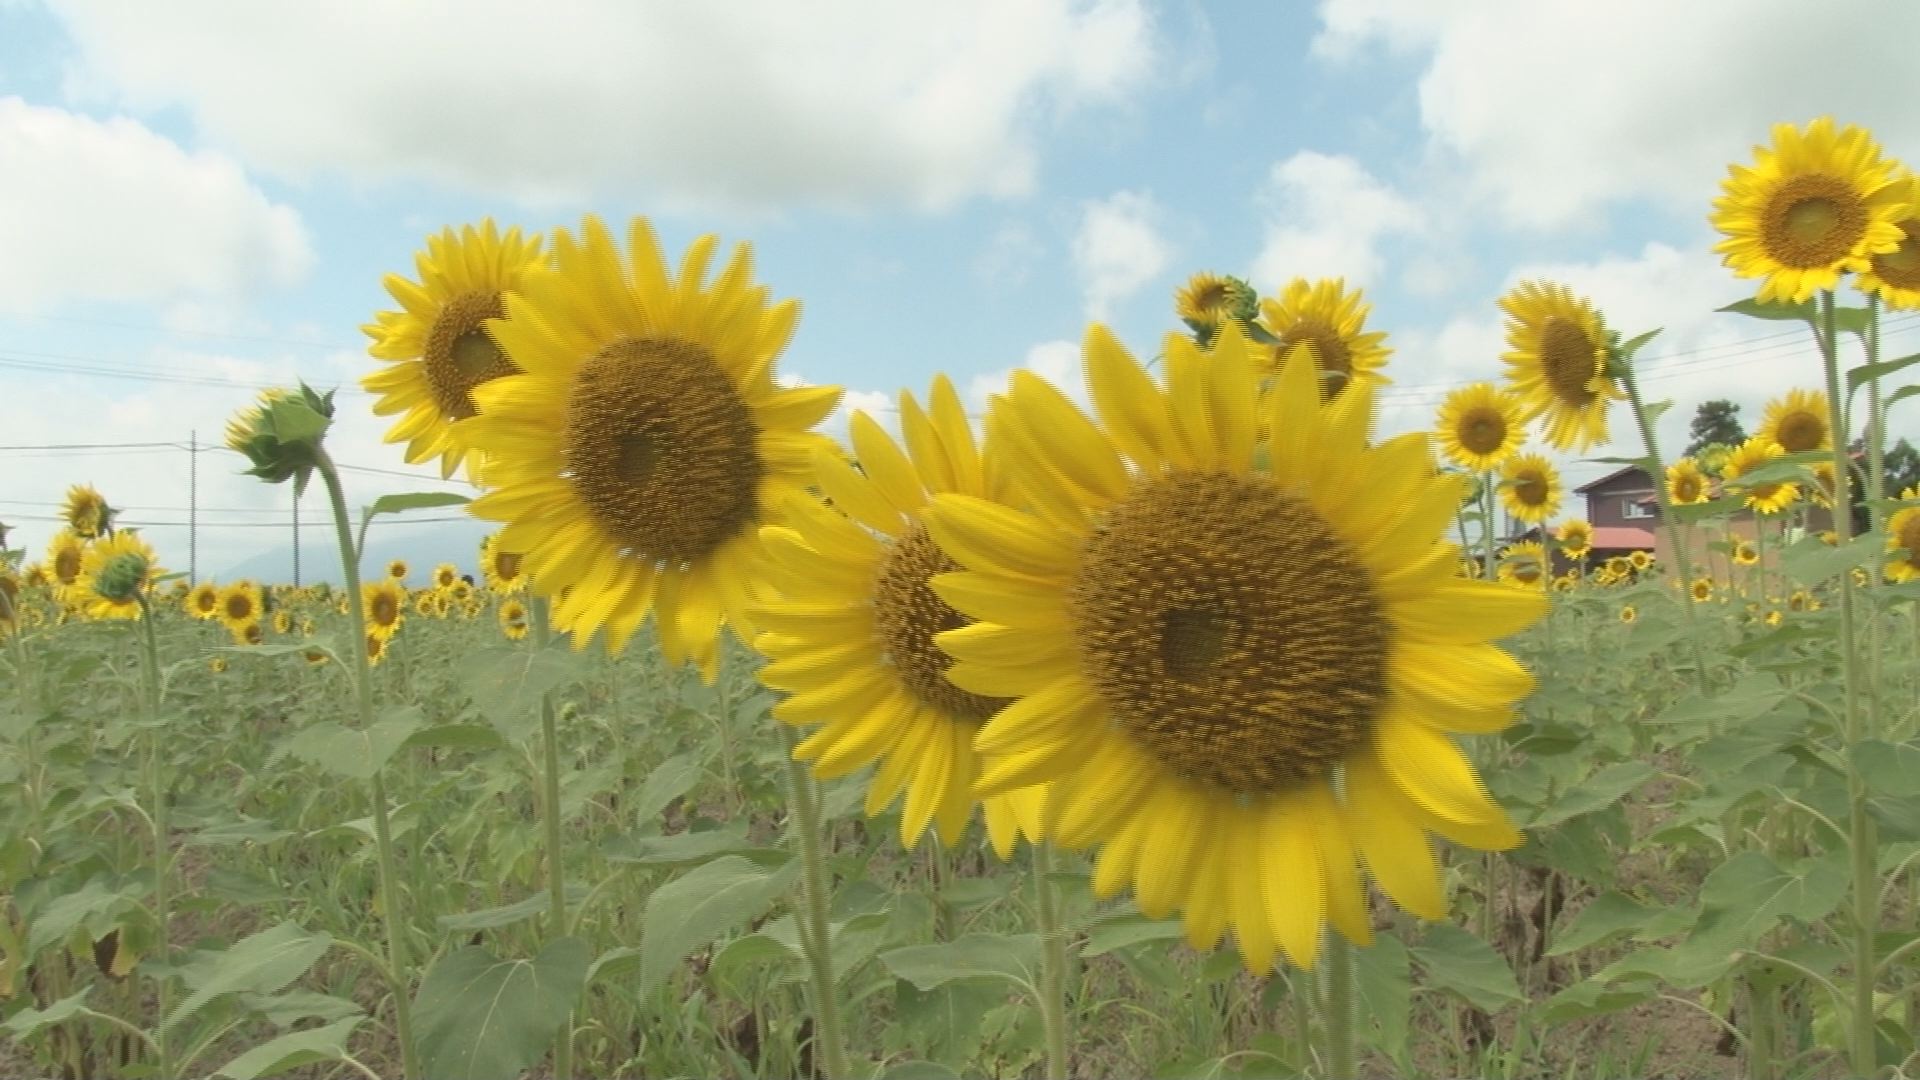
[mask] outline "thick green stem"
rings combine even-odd
[[[1868,811],[1868,790],[1854,751],[1875,733],[1869,727],[1867,710],[1862,707],[1855,607],[1856,585],[1848,573],[1839,578],[1840,644],[1843,673],[1842,721],[1847,748],[1853,933],[1850,1063],[1854,1074],[1871,1077],[1876,1071],[1874,1007],[1875,969],[1875,939],[1879,922],[1876,826]],[[1843,415],[1833,292],[1825,289],[1820,296],[1821,333],[1817,334],[1823,358],[1834,459],[1834,525],[1839,545],[1849,543],[1852,532],[1851,470]]]
[[[397,873],[387,796],[381,774],[377,770],[369,780],[381,905],[388,946],[388,965],[395,983],[395,1032],[401,1048],[403,1076],[408,1080],[420,1075],[412,1029],[410,991],[412,981],[397,885]],[[349,603],[350,627],[354,634],[345,651],[352,655],[358,720],[363,729],[374,723],[371,669],[366,646],[368,627],[359,571],[359,553],[338,471],[328,451],[318,448],[316,464],[328,492]]]
[[[1050,879],[1052,858],[1051,845],[1043,841],[1032,846],[1032,868],[1039,926],[1043,941],[1040,1000],[1046,1039],[1046,1080],[1066,1080],[1069,1073],[1068,1040],[1066,1009],[1066,979],[1068,963],[1066,933],[1060,921],[1056,891]]]
[[[1345,937],[1336,931],[1329,933],[1325,959],[1325,994],[1323,1002],[1323,1020],[1327,1038],[1327,1080],[1357,1080],[1357,997],[1355,991],[1355,958],[1352,947]]]
[[[832,974],[828,917],[828,881],[823,848],[820,808],[807,766],[793,756],[798,740],[790,725],[779,724],[784,746],[794,833],[802,863],[801,904],[795,915],[809,972],[814,1014],[813,1037],[816,1065],[826,1080],[850,1080],[851,1075],[839,1021],[835,982]]]
[[[1496,504],[1494,489],[1496,481],[1492,471],[1482,473],[1480,499],[1483,522],[1482,539],[1483,577],[1490,581],[1495,579],[1497,558],[1494,520]]]
[[[1746,1048],[1748,1080],[1778,1080],[1777,1064],[1780,1054],[1778,1040],[1780,1033],[1778,989],[1770,985],[1762,986],[1750,981],[1748,985],[1749,1017]]]
[[[144,592],[138,594],[143,632],[142,667],[143,711],[147,724],[147,779],[152,806],[153,859],[154,863],[153,912],[159,938],[159,960],[164,965],[170,961],[171,892],[171,845],[168,807],[170,802],[161,759],[158,724],[160,709],[160,664],[154,610]],[[171,1009],[171,977],[159,978],[156,995],[159,1021],[154,1028],[152,1043],[158,1063],[158,1075],[165,1080],[173,1076],[171,1047],[165,1020]]]
[[[539,701],[544,758],[542,799],[549,892],[551,938],[558,940],[571,932],[566,901],[564,866],[564,846],[560,804],[561,762],[555,709],[551,692],[543,692]],[[535,595],[531,600],[529,614],[532,624],[532,638],[536,652],[544,651],[552,643],[548,601]],[[554,1080],[571,1080],[574,1019],[570,1013],[554,1049]]]
[[[1618,364],[1620,379],[1628,393],[1632,412],[1641,435],[1649,466],[1649,477],[1659,509],[1662,528],[1666,535],[1678,571],[1685,586],[1689,586],[1694,576],[1690,554],[1678,525],[1665,480],[1665,463],[1659,451],[1653,421],[1647,410],[1630,361]],[[1689,629],[1688,635],[1696,664],[1698,685],[1704,690],[1709,686],[1709,676],[1696,605],[1687,603],[1683,605]]]

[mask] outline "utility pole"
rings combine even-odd
[[[293,555],[292,553],[293,584],[296,589],[301,585],[300,560],[299,497],[296,485],[288,484],[292,501],[291,508]]]
[[[189,458],[189,578],[190,585],[197,585],[197,430],[190,431]]]

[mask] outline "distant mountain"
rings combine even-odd
[[[362,578],[383,577],[388,561],[401,558],[409,564],[408,585],[423,585],[434,565],[448,561],[479,580],[478,545],[484,536],[498,528],[496,524],[475,520],[429,525],[408,525],[404,517],[376,518],[369,531],[362,566]],[[319,522],[308,528],[303,525],[300,548],[300,580],[303,585],[324,581],[337,584],[342,580],[337,547],[332,541],[331,523]],[[223,582],[246,578],[268,583],[290,583],[293,579],[293,545],[283,544],[255,555],[216,574],[216,580]]]

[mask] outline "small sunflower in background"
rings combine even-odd
[[[1501,481],[1499,488],[1503,504],[1515,519],[1526,524],[1541,524],[1558,508],[1562,493],[1557,471],[1545,457],[1539,454],[1523,453],[1508,457],[1501,469]]]
[[[1256,293],[1248,283],[1238,278],[1206,272],[1195,274],[1175,292],[1175,313],[1197,335],[1208,341],[1229,319],[1248,323],[1257,317],[1258,301]]]
[[[1804,589],[1799,589],[1792,592],[1787,599],[1787,609],[1792,612],[1801,613],[1811,612],[1820,610],[1822,605],[1819,599],[1812,593]]]
[[[1777,608],[1772,608],[1767,611],[1762,620],[1767,627],[1774,628],[1781,626],[1784,621],[1784,615],[1781,609]]]
[[[1666,486],[1669,502],[1674,505],[1694,505],[1709,501],[1709,481],[1693,457],[1681,457],[1666,468]]]
[[[1920,177],[1906,176],[1902,179],[1907,189],[1903,200],[1908,210],[1898,219],[1903,238],[1894,250],[1875,254],[1869,258],[1869,268],[1857,274],[1855,285],[1864,293],[1877,296],[1891,309],[1920,309]]]
[[[220,591],[217,585],[211,581],[206,581],[192,587],[184,603],[185,610],[194,618],[202,620],[214,620],[220,615]]]
[[[316,624],[311,616],[303,616],[299,621],[298,629],[302,637],[312,637],[316,631]]]
[[[1755,437],[1776,443],[1783,451],[1790,453],[1826,449],[1832,446],[1826,393],[1816,390],[1793,389],[1766,404],[1761,425]]]
[[[1731,550],[1731,557],[1736,564],[1746,566],[1756,565],[1760,561],[1757,547],[1751,541],[1741,540],[1735,543]]]
[[[386,572],[388,577],[396,581],[403,581],[409,573],[409,564],[403,559],[393,559],[387,565]]]
[[[1572,518],[1562,523],[1556,531],[1555,536],[1561,550],[1570,558],[1577,561],[1584,560],[1591,551],[1593,535],[1593,525],[1584,519]]]
[[[27,564],[22,573],[22,582],[25,588],[32,590],[49,590],[52,586],[53,578],[44,562],[35,562]]]
[[[67,527],[82,539],[89,540],[102,536],[111,531],[112,519],[115,513],[98,490],[87,484],[75,484],[68,489],[62,511]]]
[[[1524,417],[1518,399],[1508,392],[1484,381],[1452,390],[1443,403],[1436,418],[1436,438],[1442,454],[1457,466],[1477,472],[1496,468],[1518,449],[1523,440]]]
[[[228,659],[224,656],[214,656],[208,660],[208,667],[211,672],[215,674],[225,673],[229,668],[229,664]]]
[[[1154,919],[1181,913],[1190,946],[1210,949],[1231,929],[1248,969],[1269,972],[1279,955],[1312,966],[1327,922],[1359,943],[1373,936],[1361,866],[1399,906],[1425,919],[1444,918],[1448,907],[1429,833],[1480,849],[1507,849],[1521,840],[1452,737],[1505,728],[1532,678],[1491,640],[1522,630],[1546,611],[1545,597],[1456,576],[1460,550],[1445,539],[1466,481],[1437,471],[1424,432],[1371,445],[1372,386],[1357,381],[1325,407],[1313,351],[1299,347],[1271,381],[1247,336],[1229,326],[1206,352],[1185,337],[1168,336],[1164,387],[1100,328],[1088,333],[1084,355],[1096,420],[1043,379],[1025,373],[993,404],[986,427],[1027,510],[957,493],[939,493],[924,513],[932,533],[962,570],[932,577],[933,593],[977,624],[936,635],[970,693],[1016,699],[983,726],[973,745],[985,757],[982,796],[1045,783],[1048,833],[1066,847],[1097,846],[1091,890],[1106,899],[1131,885],[1141,910]]]
[[[750,247],[743,242],[710,284],[706,275],[718,241],[707,235],[691,244],[676,275],[670,275],[651,225],[642,217],[630,222],[625,253],[599,218],[587,217],[578,236],[558,229],[553,246],[553,270],[529,278],[507,302],[508,320],[490,325],[521,372],[479,387],[470,440],[483,456],[483,494],[469,508],[480,518],[504,523],[497,542],[520,555],[536,593],[558,597],[551,618],[581,648],[600,630],[610,651],[619,652],[650,613],[669,663],[693,662],[709,682],[716,676],[722,630],[753,636],[749,612],[762,557],[760,526],[777,522],[778,508],[812,482],[813,454],[832,442],[813,430],[840,401],[839,387],[781,387],[772,370],[797,325],[798,304],[770,302],[768,289],[753,280]]]
[[[1501,581],[1529,589],[1538,590],[1546,588],[1550,574],[1547,554],[1543,545],[1535,541],[1520,541],[1501,550],[1497,573]]]
[[[412,606],[415,614],[421,617],[428,618],[438,617],[440,611],[439,594],[431,589],[422,589],[415,592],[412,597]]]
[[[1302,278],[1289,282],[1278,299],[1261,300],[1259,325],[1278,342],[1267,349],[1269,372],[1279,371],[1300,344],[1308,346],[1315,362],[1323,400],[1329,400],[1352,387],[1367,386],[1377,388],[1391,382],[1380,373],[1390,355],[1384,331],[1365,332],[1365,320],[1370,311],[1359,289],[1348,290],[1343,279],[1323,279],[1312,282]]]
[[[378,666],[387,656],[389,638],[375,633],[368,633],[365,638],[364,647],[369,666]]]
[[[833,508],[796,495],[785,525],[762,530],[768,554],[767,600],[756,609],[757,649],[771,661],[758,673],[761,683],[790,694],[772,709],[780,721],[815,728],[794,752],[828,781],[875,764],[866,802],[867,815],[876,816],[903,797],[900,842],[911,850],[930,827],[943,845],[957,845],[978,802],[972,786],[983,768],[974,737],[1007,699],[973,691],[975,666],[954,662],[935,642],[936,636],[969,624],[928,585],[931,577],[958,569],[921,516],[930,499],[942,492],[998,500],[1011,495],[993,454],[982,455],[951,381],[939,375],[924,409],[910,393],[899,395],[904,451],[867,413],[855,411],[849,423],[853,463],[837,447],[816,452],[815,480]],[[992,795],[983,801],[989,838],[1000,858],[1010,858],[1019,837],[1039,838],[1040,787]]]
[[[1732,165],[1709,222],[1727,237],[1713,247],[1736,276],[1762,279],[1756,298],[1763,302],[1802,303],[1820,290],[1836,288],[1843,274],[1872,271],[1872,256],[1897,253],[1905,237],[1901,222],[1911,216],[1911,187],[1901,179],[1897,163],[1885,157],[1868,130],[1852,125],[1836,128],[1831,117],[1819,117],[1803,129],[1787,123],[1773,125],[1770,147],[1755,147],[1753,166]]]
[[[1641,549],[1637,549],[1630,552],[1627,556],[1628,561],[1632,569],[1637,573],[1644,573],[1651,569],[1655,561],[1652,553]]]
[[[20,580],[3,566],[0,566],[0,638],[10,633],[21,620],[20,611],[20,595],[22,591]]]
[[[1621,623],[1630,625],[1637,621],[1637,609],[1632,605],[1625,605],[1619,611],[1618,618]]]
[[[367,633],[390,639],[400,628],[404,622],[405,590],[394,580],[390,578],[382,581],[361,584],[362,600]]]
[[[238,637],[246,626],[257,624],[263,613],[263,600],[260,585],[248,580],[240,580],[232,583],[220,590],[217,618],[232,633]]]
[[[526,577],[522,570],[523,560],[519,554],[501,549],[496,534],[490,534],[481,541],[479,561],[484,579],[491,590],[501,594],[511,594],[523,591],[526,585]]]
[[[431,576],[431,587],[441,590],[447,590],[460,580],[460,573],[458,567],[451,563],[440,563],[434,569]]]
[[[278,608],[272,613],[271,624],[274,634],[285,635],[291,632],[293,625],[293,619],[291,613],[284,608]]]
[[[1499,305],[1506,314],[1507,352],[1503,354],[1513,392],[1522,401],[1528,421],[1544,417],[1543,434],[1548,443],[1561,450],[1581,452],[1607,440],[1607,413],[1610,402],[1622,396],[1608,373],[1608,332],[1601,315],[1588,300],[1575,295],[1566,285],[1541,282],[1523,282],[1500,299]]]
[[[237,627],[229,627],[236,645],[245,646],[257,646],[263,643],[265,635],[262,625],[257,621],[253,621]]]
[[[529,616],[527,606],[519,599],[509,599],[501,604],[496,614],[497,621],[504,636],[509,640],[518,641],[524,639],[529,631]]]
[[[1899,509],[1888,519],[1884,574],[1892,582],[1905,582],[1920,579],[1920,504]],[[1899,497],[1908,502],[1920,502],[1920,487],[1906,489]]]
[[[45,560],[50,577],[49,587],[58,592],[74,585],[80,574],[88,541],[70,528],[59,531],[50,540]]]
[[[417,283],[392,273],[383,282],[402,310],[379,312],[363,330],[372,340],[368,353],[388,364],[361,379],[363,388],[376,396],[372,411],[379,416],[402,414],[384,441],[406,443],[405,460],[417,464],[438,458],[443,477],[454,475],[467,454],[455,424],[474,415],[473,389],[519,370],[496,341],[495,329],[505,312],[506,298],[542,265],[540,235],[523,236],[516,227],[502,235],[490,218],[479,227],[448,228],[427,239],[426,251],[416,254]]]
[[[1786,481],[1763,482],[1758,484],[1742,483],[1742,478],[1784,455],[1784,451],[1779,444],[1759,435],[1747,440],[1730,455],[1723,471],[1723,478],[1729,484],[1741,490],[1747,506],[1759,514],[1770,515],[1783,512],[1799,498],[1799,484]]]
[[[1713,580],[1708,577],[1699,577],[1694,580],[1690,587],[1690,594],[1694,602],[1701,603],[1709,601],[1715,596],[1715,586]]]

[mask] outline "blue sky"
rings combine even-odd
[[[211,440],[254,387],[303,376],[319,385],[345,384],[337,450],[363,498],[419,486],[350,384],[367,367],[357,327],[388,302],[381,274],[407,270],[426,232],[486,216],[536,229],[647,213],[673,250],[704,231],[753,242],[761,279],[805,312],[783,370],[850,388],[849,403],[872,408],[944,370],[977,403],[1019,365],[1072,380],[1079,338],[1097,317],[1145,353],[1172,327],[1171,290],[1196,269],[1240,273],[1269,295],[1293,276],[1343,276],[1363,286],[1394,351],[1382,426],[1423,427],[1447,386],[1499,375],[1499,294],[1521,277],[1554,277],[1590,294],[1622,331],[1669,328],[1648,353],[1648,393],[1679,401],[1663,432],[1674,441],[1700,397],[1734,396],[1752,423],[1766,397],[1815,378],[1807,344],[1780,327],[1710,313],[1751,290],[1719,268],[1705,216],[1729,161],[1744,160],[1772,123],[1826,113],[1873,128],[1893,155],[1920,162],[1908,41],[1920,40],[1920,6],[1851,0],[1823,6],[1818,20],[1784,0],[1434,4],[1413,0],[1206,4],[1009,0],[940,10],[882,3],[680,5],[618,2],[286,5],[0,0],[0,448]],[[0,450],[0,517],[36,552],[66,484],[93,481],[183,567],[188,453],[169,445]],[[288,492],[238,478],[224,454],[200,457],[200,570],[216,573],[278,542]],[[1888,325],[1890,354],[1920,349],[1920,319]],[[1570,487],[1605,468],[1566,460]]]

